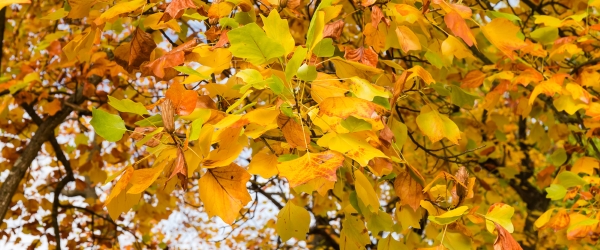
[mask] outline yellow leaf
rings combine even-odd
[[[138,204],[142,194],[141,193],[137,194],[130,194],[122,192],[114,198],[111,203],[109,203],[106,207],[108,211],[109,215],[113,220],[117,220],[121,214],[121,213],[129,211],[134,205]]]
[[[219,18],[224,17],[229,15],[233,9],[235,7],[233,3],[223,1],[217,3],[211,4],[208,10],[208,17],[211,18]]]
[[[538,95],[543,93],[544,94],[550,97],[551,97],[556,93],[561,93],[562,91],[562,84],[564,80],[564,77],[568,76],[565,74],[557,74],[553,76],[553,77],[546,81],[544,81],[537,85],[532,92],[530,98],[529,97],[529,102],[530,106],[534,102]]]
[[[180,32],[180,27],[176,20],[172,19],[166,22],[161,21],[162,16],[163,18],[164,13],[159,12],[154,14],[153,14],[146,17],[143,22],[144,26],[145,27],[150,28],[154,30],[159,30],[169,28],[175,31],[176,32]]]
[[[200,198],[204,205],[206,211],[210,217],[219,216],[226,224],[232,224],[239,213],[240,209],[244,207],[252,199],[246,188],[246,184],[251,176],[248,172],[234,163],[228,166],[214,169],[209,169],[204,176],[201,177],[198,184]]]
[[[0,3],[0,9],[1,9],[12,4],[28,4],[32,2],[29,0],[1,0]]]
[[[136,194],[141,193],[146,190],[149,186],[153,184],[160,175],[164,169],[164,167],[171,161],[162,161],[151,168],[139,169],[134,171],[130,181],[131,185],[127,192],[129,194]]]
[[[344,97],[345,93],[349,91],[349,89],[345,82],[341,82],[338,78],[324,73],[319,72],[316,79],[311,84],[311,95],[316,102],[320,103],[329,97]]]
[[[442,42],[441,49],[443,55],[452,59],[454,57],[461,59],[465,58],[471,55],[471,51],[464,46],[456,37],[452,36],[449,36]]]
[[[520,30],[520,28],[507,19],[503,18],[495,18],[488,24],[482,28],[482,32],[488,40],[508,57],[513,61],[517,56],[514,51],[523,48],[527,44],[517,37],[517,34]]]
[[[307,153],[301,157],[296,159],[279,163],[277,167],[281,176],[287,179],[291,188],[293,188],[297,186],[308,182],[316,178],[321,177],[331,181],[337,181],[336,171],[342,164],[344,160],[344,156],[341,154],[334,151],[325,151],[320,153]]]
[[[380,206],[379,201],[379,197],[373,188],[371,183],[363,173],[358,170],[354,172],[355,180],[355,187],[357,194],[358,198],[368,207],[371,212],[377,214]]]
[[[91,27],[89,32],[84,35],[77,36],[76,38],[72,40],[63,48],[64,62],[68,61],[72,61],[77,59],[81,62],[89,62],[91,55],[91,50],[94,43],[98,34],[99,37],[98,29]]]
[[[335,182],[322,177],[318,177],[294,188],[294,189],[297,193],[301,193],[303,192],[308,194],[312,194],[315,190],[320,195],[324,197],[328,194],[328,190],[330,190],[334,188]]]
[[[232,56],[231,52],[225,48],[220,48],[214,49],[210,46],[199,46],[193,50],[193,52],[190,58],[205,66],[207,66],[213,69],[212,73],[219,74],[224,70],[230,68]],[[223,94],[218,92],[212,94]],[[223,84],[217,84],[220,86],[224,86]],[[213,91],[210,88],[209,91]],[[240,91],[234,91],[238,93]]]
[[[596,169],[600,168],[600,161],[594,158],[590,157],[581,157],[576,161],[571,169],[571,172],[578,173],[585,173],[591,176],[594,175],[594,169]]]
[[[282,242],[285,242],[291,238],[294,237],[299,240],[304,240],[309,230],[311,219],[310,215],[308,211],[302,207],[298,206],[291,201],[289,201],[279,212],[277,216],[277,222],[276,226],[277,232],[281,238]]]
[[[407,27],[402,25],[397,27],[395,31],[397,36],[400,43],[401,48],[404,53],[406,53],[412,50],[421,50],[421,45],[418,38],[414,33],[414,32]]]
[[[352,135],[354,134],[338,134],[331,132],[320,138],[317,142],[318,146],[326,147],[341,153],[348,157],[353,159],[362,166],[367,166],[370,160],[376,157],[388,158],[384,153],[370,145],[366,140],[362,140],[359,138]]]
[[[509,205],[501,203],[494,203],[488,210],[486,214],[486,226],[489,232],[493,232],[495,227],[494,225],[495,223],[499,224],[509,232],[512,233],[514,232],[514,227],[511,219],[514,213],[514,208]]]
[[[206,168],[210,168],[226,166],[233,162],[247,145],[249,141],[245,135],[240,135],[242,127],[235,128],[227,128],[225,129],[217,135],[216,141],[219,142],[219,147],[208,154],[208,157],[203,160],[202,166]]]
[[[123,172],[120,179],[116,182],[115,186],[112,189],[110,194],[107,198],[105,202],[105,204],[110,204],[113,199],[114,198],[122,192],[128,185],[133,174],[134,170],[131,166],[128,166]]]
[[[95,1],[91,0],[68,0],[69,5],[71,8],[68,15],[66,16],[69,18],[76,19],[80,19],[88,16],[92,6],[93,5]]]
[[[124,1],[117,4],[110,8],[99,16],[98,18],[93,21],[96,26],[100,26],[107,21],[121,14],[128,13],[136,10],[145,5],[148,2],[145,0],[134,0],[130,1]]]
[[[564,111],[571,115],[575,114],[578,110],[587,108],[589,106],[579,100],[575,100],[569,95],[562,95],[555,99],[554,99],[553,103],[557,110],[560,111]]]
[[[407,80],[418,76],[419,77],[427,84],[429,85],[433,83],[435,83],[435,81],[429,72],[427,71],[422,67],[418,65],[414,65],[411,69],[407,70],[410,72],[410,75],[408,75]]]
[[[278,157],[270,152],[268,149],[263,149],[253,156],[248,166],[248,172],[252,174],[259,175],[264,178],[268,179],[277,174],[278,174],[277,165],[278,161],[277,160]]]
[[[539,229],[546,225],[546,223],[548,223],[551,217],[554,210],[555,209],[550,209],[545,212],[536,220],[534,224],[535,228]]]
[[[451,119],[444,115],[442,115],[437,111],[432,109],[427,105],[422,108],[420,113],[417,118],[416,121],[419,128],[424,134],[428,136],[430,140],[434,143],[441,140],[445,137],[456,145],[458,142],[461,138],[460,131],[455,123]]]
[[[366,100],[371,101],[377,96],[385,98],[390,98],[389,94],[384,88],[380,86],[374,85],[365,80],[358,77],[350,77],[351,86],[351,90],[354,95],[358,97]]]
[[[548,27],[561,27],[562,25],[562,20],[552,16],[542,15],[535,15],[535,24],[543,24]]]
[[[359,217],[355,216],[346,216],[346,218],[342,224],[342,229],[340,233],[340,249],[364,249],[365,245],[369,244],[370,242],[369,232],[366,228],[363,221]]]

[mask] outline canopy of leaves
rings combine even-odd
[[[318,0],[123,0],[107,1],[57,0],[8,0],[0,2],[0,48],[0,244],[13,248],[188,248],[275,249],[310,248],[333,249],[539,249],[554,248],[593,249],[600,239],[600,17],[599,0]]]

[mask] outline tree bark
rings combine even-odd
[[[0,188],[0,226],[4,222],[4,218],[11,204],[12,198],[18,188],[20,183],[32,162],[37,156],[39,151],[44,143],[52,137],[54,137],[54,129],[62,123],[73,110],[73,108],[64,104],[61,110],[54,115],[49,117],[40,125],[32,138],[19,157],[15,162],[7,178]],[[68,100],[68,102],[79,104],[83,101],[82,94],[83,90],[83,86],[80,86],[75,93]]]

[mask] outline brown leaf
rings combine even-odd
[[[326,24],[323,31],[323,37],[326,38],[332,38],[337,41],[340,37],[342,33],[345,24],[343,20],[344,19],[341,19],[334,22]]]
[[[277,118],[277,124],[281,129],[287,142],[291,148],[301,147],[303,148],[310,144],[310,138],[309,134],[305,131],[302,126],[293,119],[289,117],[284,114],[280,114]]]
[[[134,140],[142,140],[145,134],[153,132],[155,129],[156,131],[156,127],[137,127],[133,130],[135,131],[129,136]]]
[[[193,39],[178,46],[171,51],[158,58],[144,66],[144,75],[152,75],[159,78],[166,80],[167,76],[169,75],[167,70],[175,66],[178,66],[184,63],[185,59],[185,54],[190,51],[198,44],[199,40],[197,39]]]
[[[496,223],[494,223],[497,231],[498,231],[498,236],[494,243],[494,250],[522,250],[522,248],[518,243],[507,230],[503,228],[500,224]]]
[[[384,128],[380,131],[379,137],[382,141],[385,146],[388,147],[392,144],[394,139],[394,135],[393,133],[387,124],[384,124]]]
[[[390,20],[386,18],[380,7],[376,6],[373,6],[371,10],[371,23],[374,28],[377,28],[378,24],[383,20],[385,24],[389,27],[390,25]]]
[[[197,8],[195,4],[194,4],[192,0],[173,0],[168,6],[165,10],[163,15],[160,21],[162,21],[166,22],[172,19],[176,19],[181,17],[184,13],[184,11],[188,8],[192,8],[196,9]]]
[[[138,28],[134,32],[132,41],[129,43],[123,44],[116,49],[115,52],[116,61],[124,68],[130,71],[139,68],[142,63],[149,60],[152,52],[157,46],[149,33],[148,33]]]
[[[396,177],[394,184],[394,189],[397,195],[400,199],[400,205],[409,205],[416,212],[420,205],[420,201],[426,198],[424,193],[422,192],[423,186],[411,176],[408,169],[400,174]]]
[[[174,131],[174,115],[175,109],[171,100],[171,99],[166,98],[160,105],[162,113],[162,118],[164,129],[169,133],[175,132]]]
[[[466,188],[469,184],[469,175],[465,167],[464,166],[460,166],[455,175],[456,179],[464,185],[456,185],[456,194],[460,197],[460,201],[462,201],[466,196],[468,192],[467,188]]]
[[[181,149],[179,148],[177,152],[177,157],[174,163],[174,169],[170,176],[168,180],[172,179],[176,174],[179,179],[180,179],[181,183],[181,187],[185,190],[187,190],[188,167],[183,153]]]
[[[378,62],[378,55],[370,46],[367,50],[363,47],[361,47],[357,49],[352,49],[348,47],[345,49],[345,53],[344,57],[349,60],[356,61],[361,63],[372,67],[376,67]]]
[[[229,41],[227,34],[228,30],[223,30],[220,35],[218,42],[210,49],[212,50],[224,47]]]

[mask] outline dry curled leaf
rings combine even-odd
[[[371,47],[367,48],[361,47],[356,49],[352,49],[348,47],[347,47],[345,51],[344,57],[349,60],[355,61],[373,67],[377,67],[378,59],[378,55]]]
[[[343,19],[341,19],[334,22],[326,24],[323,31],[323,38],[332,38],[336,40],[338,40],[340,37],[342,33],[345,23]]]

